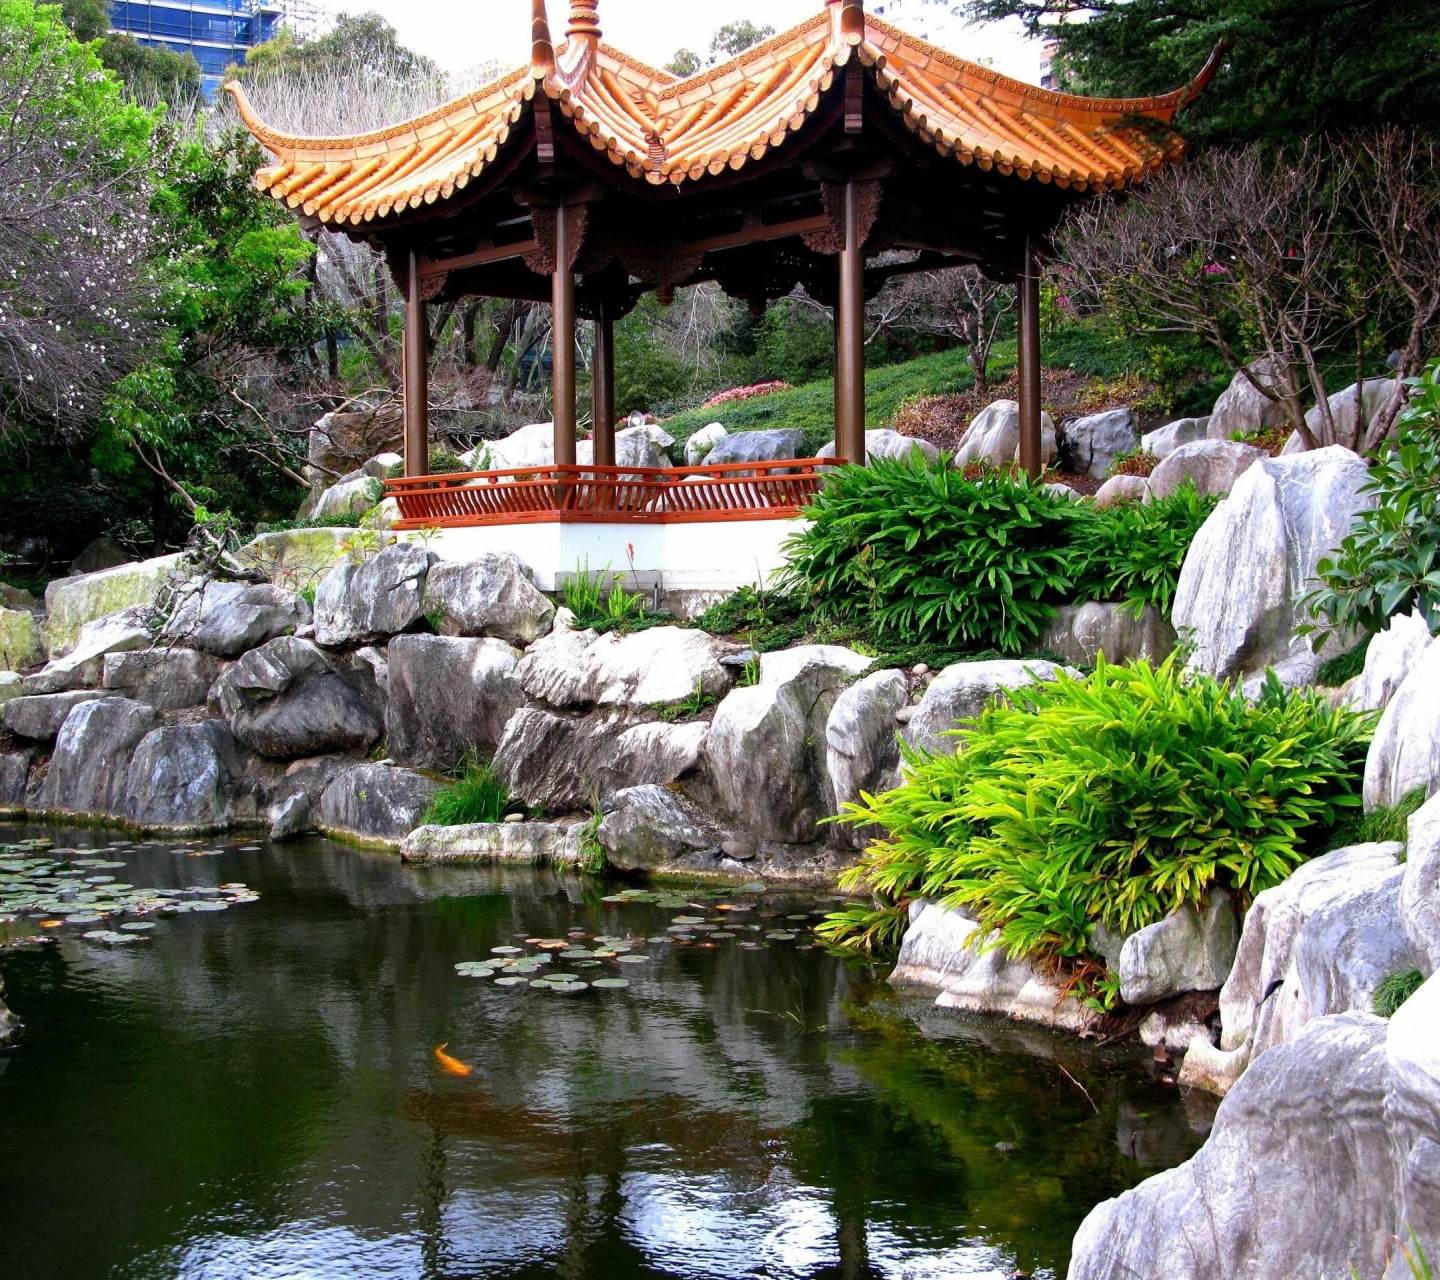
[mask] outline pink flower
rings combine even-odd
[[[1229,268],[1222,264],[1216,263],[1208,263],[1202,269],[1202,274],[1209,276],[1223,275],[1228,273]]]

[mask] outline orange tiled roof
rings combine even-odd
[[[859,0],[826,0],[823,12],[722,65],[680,80],[600,42],[594,0],[575,0],[568,38],[557,50],[551,45],[541,0],[535,0],[537,31],[530,65],[426,114],[379,131],[349,137],[307,138],[280,133],[259,120],[238,84],[227,85],[250,132],[277,160],[256,175],[257,188],[323,222],[360,227],[451,197],[494,162],[530,103],[541,93],[583,138],[637,180],[682,185],[757,161],[803,126],[841,69],[854,59],[870,71],[898,117],[920,138],[956,161],[1082,191],[1123,187],[1178,156],[1184,144],[1173,131],[1156,139],[1135,127],[1136,116],[1170,127],[1178,110],[1198,95],[1214,72],[1215,58],[1193,84],[1164,96],[1133,99],[1092,99],[1038,89],[957,57],[863,12]]]

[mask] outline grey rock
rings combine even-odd
[[[653,424],[623,429],[615,433],[615,457],[617,466],[647,469],[664,469],[674,465],[668,450],[675,444],[674,438],[660,426]],[[578,465],[594,465],[594,439],[578,441],[576,453]]]
[[[1384,710],[1424,655],[1436,642],[1425,620],[1418,612],[1391,618],[1385,629],[1374,636],[1367,650],[1363,673],[1346,699],[1348,705],[1359,710]]]
[[[1143,659],[1155,665],[1167,658],[1177,644],[1175,630],[1155,606],[1146,606],[1137,619],[1128,605],[1092,602],[1087,604],[1062,606],[1039,640],[1038,648],[1057,655],[1074,666],[1093,666],[1101,652],[1112,665]]]
[[[29,770],[35,753],[28,751],[0,753],[0,812],[22,810],[26,807]]]
[[[733,432],[719,441],[705,459],[706,464],[766,462],[809,457],[805,433],[798,428],[779,428],[767,430]]]
[[[383,481],[403,474],[404,458],[400,453],[386,452],[377,455],[365,462],[361,469],[365,475]]]
[[[1334,428],[1334,443],[1359,451],[1364,448],[1364,437],[1371,424],[1388,405],[1396,390],[1395,378],[1367,379],[1363,384],[1360,400],[1361,412],[1357,415],[1356,386],[1352,383],[1327,398]],[[1306,425],[1318,439],[1323,438],[1323,419],[1318,404],[1305,414]]]
[[[866,451],[868,459],[899,460],[908,460],[918,452],[926,462],[935,462],[941,454],[939,448],[928,440],[907,436],[889,429],[866,430]],[[815,455],[820,458],[829,459],[836,457],[837,447],[834,441],[828,441]]]
[[[223,658],[235,658],[280,636],[289,635],[311,622],[311,610],[304,597],[297,592],[270,584],[250,585],[228,582],[195,582],[176,609],[163,632],[168,639]]]
[[[472,749],[487,758],[494,754],[508,723],[525,701],[516,670],[520,654],[502,640],[411,635],[398,637],[388,646],[388,698],[385,715],[387,743],[391,755],[401,764],[441,770],[454,766]]]
[[[235,740],[223,723],[212,721],[159,728],[147,735],[138,745],[129,765],[126,786],[128,820],[148,829],[179,830],[211,830],[226,827],[232,819],[237,784],[243,773],[243,758]]]
[[[51,659],[67,656],[75,646],[84,625],[135,607],[153,607],[170,577],[179,569],[181,556],[171,555],[81,576],[54,580],[47,586],[45,595],[47,616],[43,640]]]
[[[113,568],[133,562],[135,558],[109,536],[102,536],[89,543],[72,562],[70,566],[70,575],[85,575]]]
[[[552,633],[531,646],[519,666],[519,677],[527,695],[556,707],[623,706],[638,708],[679,705],[697,695],[718,695],[730,689],[733,677],[721,661],[736,648],[702,631],[675,627],[657,627],[623,636],[612,632],[603,636],[571,630],[568,612],[563,610]]]
[[[269,532],[258,536],[237,553],[237,558],[243,565],[263,573],[271,583],[299,591],[317,586],[329,571],[349,557],[343,545],[359,531],[355,528],[324,528]]]
[[[314,504],[310,514],[315,519],[333,519],[339,517],[362,517],[380,501],[376,494],[375,481],[372,477],[363,475],[354,479],[345,479],[325,489]]]
[[[476,471],[549,467],[554,465],[554,425],[548,422],[525,425],[501,440],[483,443],[468,454],[461,455],[462,462]]]
[[[1177,420],[1142,436],[1141,445],[1145,451],[1163,459],[1183,445],[1208,438],[1209,415],[1201,417],[1194,417]]]
[[[272,818],[270,836],[271,841],[282,841],[298,837],[313,830],[315,825],[314,805],[309,795],[300,792],[288,797],[277,806]]]
[[[423,818],[439,786],[437,782],[413,771],[381,764],[365,764],[353,767],[338,775],[323,792],[319,808],[320,827],[328,833],[342,835],[364,842],[395,844],[422,824]]]
[[[439,629],[443,635],[474,637],[489,636],[522,646],[531,644],[550,630],[555,614],[554,604],[533,585],[533,573],[525,563],[512,553],[483,553],[471,561],[434,563],[426,579],[423,609],[432,618],[437,610],[444,616]]]
[[[946,668],[931,682],[919,707],[904,729],[904,739],[913,747],[932,753],[954,754],[958,740],[951,735],[969,721],[973,721],[992,699],[1003,693],[1020,689],[1038,679],[1052,680],[1060,669],[1048,661],[997,660],[956,664]]]
[[[401,416],[397,409],[389,406],[382,409],[367,409],[333,412],[322,416],[309,431],[308,464],[313,472],[326,477],[339,477],[359,468],[371,457],[399,446],[402,436]]]
[[[1251,445],[1225,440],[1210,439],[1180,446],[1159,463],[1149,478],[1150,493],[1154,499],[1167,498],[1191,481],[1202,496],[1225,496],[1231,492],[1241,477],[1253,466],[1269,456],[1264,450]]]
[[[988,406],[970,423],[957,446],[954,461],[956,468],[971,462],[986,462],[998,467],[1018,461],[1020,438],[1020,405],[1016,400],[999,400]],[[1055,460],[1057,453],[1057,440],[1054,422],[1048,413],[1041,413],[1041,452],[1043,464],[1047,466]]]
[[[18,697],[25,696],[24,678],[17,673],[6,671],[0,671],[0,710],[8,702]]]
[[[1149,503],[1152,497],[1149,479],[1140,475],[1118,474],[1107,479],[1094,496],[1092,500],[1095,507],[1102,509],[1112,506],[1130,503]]]
[[[877,794],[898,785],[901,776],[897,716],[909,701],[909,682],[903,673],[894,669],[869,674],[842,692],[836,700],[826,724],[826,769],[831,792],[831,812],[840,814],[845,804],[859,802],[862,792]],[[851,849],[863,849],[879,831],[873,827],[858,828],[847,824],[831,828],[838,843]]]
[[[1249,1047],[1245,1045],[1228,1050],[1217,1047],[1208,1036],[1191,1038],[1186,1049],[1178,1079],[1181,1089],[1196,1089],[1222,1097],[1230,1090],[1242,1075],[1249,1061]]]
[[[102,679],[104,658],[108,654],[149,648],[152,637],[139,609],[132,609],[85,623],[69,653],[48,663],[44,669],[26,679],[27,691],[34,694],[58,693],[97,686]]]
[[[1286,425],[1286,414],[1283,406],[1257,389],[1256,382],[1272,390],[1278,385],[1267,358],[1262,358],[1249,366],[1254,381],[1238,370],[1226,391],[1221,394],[1212,411],[1207,428],[1209,439],[1228,442],[1235,432],[1249,434]]]
[[[710,453],[729,433],[722,423],[716,422],[703,427],[688,438],[685,445],[685,466],[698,466],[707,459]]]
[[[1367,753],[1363,793],[1367,810],[1396,805],[1414,790],[1424,790],[1428,796],[1440,789],[1440,643],[1432,643],[1425,648],[1386,706]]]
[[[614,737],[608,754],[600,743],[596,743],[594,776],[597,793],[604,798],[627,788],[648,784],[670,784],[683,778],[698,767],[711,728],[705,721],[684,723],[643,722],[624,730]]]
[[[1059,453],[1062,470],[1097,478],[1104,478],[1115,459],[1136,450],[1141,442],[1134,413],[1126,407],[1082,417],[1062,426]]]
[[[1153,1009],[1141,1022],[1138,1031],[1142,1043],[1152,1048],[1162,1048],[1172,1053],[1185,1053],[1197,1039],[1212,1046],[1212,1034],[1207,1022],[1186,1008],[1187,1001],[1179,1001]]]
[[[55,748],[38,800],[39,808],[49,811],[125,817],[126,813],[128,767],[139,743],[157,726],[157,712],[143,703],[117,697],[80,703],[71,710],[59,733]]]
[[[423,619],[425,580],[435,556],[410,542],[389,547],[360,566],[346,560],[330,571],[317,589],[314,614],[317,641],[328,648],[377,643],[412,629]]]
[[[1214,888],[1203,914],[1190,904],[1158,922],[1127,937],[1119,959],[1120,995],[1130,1005],[1148,1005],[1190,992],[1218,990],[1230,974],[1239,940],[1240,928],[1231,899],[1224,889]]]
[[[45,657],[41,640],[39,624],[34,613],[25,608],[15,609],[0,607],[0,670],[7,673],[22,671],[42,663]]]
[[[195,650],[172,648],[154,648],[105,655],[101,684],[104,689],[149,705],[160,710],[178,710],[205,705],[210,689],[220,674],[221,664],[217,658]]]
[[[597,830],[597,838],[612,866],[624,871],[653,871],[687,854],[719,848],[723,835],[719,827],[693,804],[671,789],[656,785],[646,785],[619,791]]]
[[[1308,638],[1296,635],[1297,626],[1308,618],[1299,603],[1315,585],[1316,565],[1348,534],[1355,514],[1373,504],[1373,497],[1360,492],[1370,473],[1365,461],[1348,450],[1335,447],[1285,458],[1265,458],[1242,476],[1231,495],[1206,521],[1187,553],[1178,584],[1172,620],[1178,631],[1189,630],[1194,645],[1190,666],[1224,679],[1254,675],[1287,660],[1317,665],[1327,657],[1344,650],[1345,640],[1333,637],[1317,656]]]
[[[4,728],[17,737],[43,743],[54,741],[71,710],[78,705],[105,695],[88,690],[79,690],[66,693],[26,696],[10,700],[4,704]]]
[[[579,862],[582,855],[580,831],[583,824],[577,822],[563,823],[518,822],[512,823],[460,825],[452,827],[424,826],[410,833],[401,845],[402,856],[406,862],[430,864],[480,865],[492,863],[509,863],[533,866],[570,866]]]
[[[1391,1235],[1407,1240],[1411,1229],[1432,1265],[1440,1253],[1440,1037],[1435,1032],[1440,1023],[1440,980],[1432,977],[1392,1017],[1386,1042],[1388,1092],[1384,1103],[1399,1184]],[[1384,1280],[1413,1280],[1414,1273],[1398,1249]],[[1374,1188],[1358,1187],[1360,1194],[1383,1195],[1389,1188],[1384,1185]]]
[[[1428,976],[1440,969],[1440,797],[1433,797],[1409,819],[1407,854],[1399,902],[1400,921],[1409,942],[1414,963]]]
[[[825,726],[841,689],[871,665],[871,660],[839,646],[807,646],[763,655],[758,686],[733,690],[718,707],[705,746],[705,763],[721,806],[752,834],[787,843],[807,843],[819,835],[818,821],[828,812],[825,777]]]

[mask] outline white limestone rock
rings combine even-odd
[[[1431,795],[1440,789],[1440,643],[1432,643],[1425,648],[1386,706],[1367,754],[1364,783],[1364,798],[1367,810],[1396,805],[1417,788]]]
[[[572,866],[581,860],[582,852],[580,833],[583,823],[512,822],[493,824],[471,824],[448,827],[423,826],[411,832],[401,844],[401,855],[406,862],[428,864],[478,865],[501,863],[534,866]]]
[[[520,654],[503,641],[494,638],[474,639],[427,635],[397,636],[388,647],[388,695],[385,716],[387,750],[400,765],[443,770],[456,766],[470,750],[488,758],[496,751],[511,718],[525,702],[517,672]]]
[[[707,464],[740,463],[789,460],[809,456],[805,433],[796,427],[732,432],[716,443],[705,460]]]
[[[1230,974],[1240,937],[1240,926],[1229,894],[1221,887],[1212,888],[1204,913],[1188,904],[1170,916],[1127,937],[1122,948],[1118,970],[1121,998],[1130,1005],[1148,1005],[1190,992],[1218,990]]]
[[[359,532],[358,528],[328,527],[269,532],[258,536],[236,554],[240,563],[265,575],[272,584],[300,591],[317,586],[329,571],[350,558],[343,545]]]
[[[1037,643],[1038,649],[1058,655],[1066,662],[1078,666],[1093,666],[1101,652],[1112,665],[1142,659],[1156,665],[1170,655],[1176,644],[1175,630],[1155,606],[1147,605],[1137,618],[1127,604],[1091,602],[1081,605],[1061,606]]]
[[[1327,397],[1335,431],[1335,442],[1345,447],[1358,450],[1363,447],[1365,434],[1374,420],[1381,414],[1395,393],[1396,385],[1394,378],[1377,378],[1364,381],[1360,398],[1361,412],[1357,415],[1356,387],[1353,383]],[[1305,414],[1306,425],[1318,439],[1322,437],[1323,421],[1318,404]]]
[[[1348,692],[1346,703],[1357,710],[1382,710],[1387,707],[1405,680],[1436,641],[1422,615],[1417,611],[1409,615],[1392,617],[1384,630],[1373,638],[1367,650],[1364,668],[1360,678]]]
[[[1208,438],[1210,415],[1201,417],[1194,417],[1177,420],[1142,436],[1141,445],[1145,451],[1163,459],[1183,445]]]
[[[877,794],[898,785],[900,778],[900,756],[897,715],[910,702],[909,681],[899,670],[883,670],[864,677],[838,695],[826,724],[826,760],[832,813],[841,813],[845,804],[859,802],[862,792]],[[847,824],[831,828],[838,844],[853,849],[863,849],[878,832],[874,827],[858,828]]]
[[[611,866],[624,871],[654,871],[679,858],[698,852],[718,849],[723,838],[721,829],[695,805],[672,789],[656,785],[644,785],[622,790],[616,794],[598,829],[597,838]]]
[[[1410,945],[1413,962],[1428,976],[1440,969],[1440,795],[1432,798],[1409,819],[1407,853],[1399,900],[1400,921]]]
[[[7,700],[3,705],[3,722],[5,730],[16,737],[39,743],[53,742],[72,709],[79,704],[109,695],[99,692],[83,689],[62,693],[24,696]]]
[[[1231,492],[1241,477],[1254,465],[1269,456],[1264,450],[1251,445],[1225,440],[1203,440],[1178,447],[1159,463],[1149,478],[1150,491],[1154,499],[1166,498],[1179,491],[1189,480],[1202,496],[1225,496]]]
[[[41,642],[40,627],[34,613],[28,609],[0,608],[0,671],[7,672],[23,671],[44,661],[44,650]]]
[[[531,644],[549,631],[556,611],[552,602],[534,586],[532,569],[513,553],[484,553],[474,558],[455,562],[442,561],[431,566],[426,579],[423,608],[428,618],[440,613],[440,634],[471,637],[490,636],[521,646]]]
[[[983,461],[996,466],[1004,466],[1018,461],[1020,438],[1020,405],[1016,400],[999,400],[988,406],[969,424],[956,449],[954,465],[959,468],[970,462]],[[1056,459],[1057,441],[1055,425],[1049,414],[1041,412],[1041,446],[1042,464],[1048,466]]]
[[[992,699],[1003,693],[1021,689],[1037,680],[1052,680],[1060,668],[1048,661],[997,660],[955,664],[942,670],[928,687],[921,703],[902,731],[906,742],[913,747],[933,753],[954,754],[958,740],[952,734],[977,716]]]
[[[1408,1244],[1411,1230],[1432,1265],[1440,1253],[1440,1033],[1440,980],[1432,976],[1392,1017],[1386,1042],[1388,1092],[1384,1103],[1399,1184],[1391,1234]],[[1414,1274],[1402,1252],[1397,1248],[1384,1280],[1414,1280]],[[1377,1194],[1389,1189],[1383,1185],[1374,1189]],[[1361,1186],[1361,1195],[1370,1190]]]
[[[187,583],[162,632],[164,639],[224,658],[234,658],[277,637],[292,634],[312,621],[311,610],[304,597],[294,590],[267,584],[250,585],[196,578]]]
[[[575,631],[557,624],[553,633],[531,647],[520,664],[518,675],[527,695],[555,707],[608,706],[648,707],[677,705],[697,695],[718,695],[729,689],[733,677],[720,661],[736,648],[699,630],[663,626],[625,635]]]
[[[128,767],[137,745],[157,724],[157,714],[151,706],[119,697],[79,703],[70,711],[58,735],[55,748],[37,803],[43,810],[101,816],[124,817],[126,813],[126,787]]]
[[[79,688],[94,688],[101,682],[105,655],[149,648],[152,638],[141,608],[132,608],[119,613],[85,623],[81,628],[76,643],[64,657],[53,659],[40,671],[26,678],[26,691],[32,694],[46,694],[66,692]]]
[[[325,489],[320,495],[311,513],[314,519],[331,519],[347,517],[361,518],[380,502],[383,495],[378,493],[375,479],[367,474],[356,478],[343,480]]]
[[[482,443],[469,453],[461,456],[461,461],[473,471],[504,470],[549,467],[554,465],[554,424],[548,422],[526,425],[501,440]]]
[[[906,436],[889,429],[879,429],[866,431],[866,451],[868,459],[903,460],[911,459],[918,452],[926,462],[938,461],[940,449],[928,440]],[[834,441],[830,441],[821,447],[816,456],[827,460],[836,457],[837,447]]]
[[[1276,385],[1268,359],[1263,358],[1249,366],[1254,382],[1242,371],[1237,371],[1226,391],[1221,394],[1214,407],[1207,426],[1209,439],[1229,442],[1234,433],[1252,434],[1259,431],[1283,426],[1286,421],[1285,410],[1278,400],[1272,400],[1256,388],[1255,381],[1271,389]]]
[[[125,786],[127,819],[142,828],[169,831],[202,831],[222,829],[232,822],[245,765],[237,742],[222,722],[210,720],[197,724],[185,724],[157,728],[140,741],[130,761]]]
[[[1148,477],[1128,474],[1118,474],[1107,479],[1093,497],[1092,501],[1095,507],[1102,509],[1112,506],[1130,503],[1150,503],[1153,499]]]
[[[716,422],[705,426],[688,438],[685,444],[685,464],[692,467],[698,466],[705,461],[713,450],[729,433],[722,423]]]
[[[340,773],[324,790],[319,804],[319,825],[324,832],[371,844],[397,845],[411,832],[422,825],[422,819],[440,785],[436,780],[413,771],[384,764],[361,764]]]
[[[328,647],[374,644],[412,629],[424,616],[424,596],[427,573],[438,557],[409,542],[388,547],[364,563],[342,562],[327,574],[316,592],[314,615],[317,642]]]
[[[47,616],[43,638],[49,656],[53,659],[66,656],[75,648],[85,624],[117,614],[132,608],[153,606],[170,576],[179,568],[181,556],[170,555],[81,576],[54,580],[47,586],[45,595]]]

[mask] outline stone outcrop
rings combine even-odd
[[[158,715],[152,707],[124,698],[115,697],[79,703],[70,712],[60,730],[44,782],[37,803],[42,810],[83,814],[125,816],[127,808],[128,767],[138,745],[157,725]]]
[[[93,700],[100,695],[90,690],[78,690],[66,693],[26,696],[7,701],[3,708],[5,729],[16,737],[39,743],[53,742],[72,709],[81,703]]]
[[[360,468],[370,458],[399,446],[402,439],[401,415],[392,406],[376,410],[355,410],[329,413],[320,418],[309,431],[308,464],[317,478],[323,480],[337,478]]]
[[[1367,809],[1396,805],[1414,790],[1421,789],[1429,795],[1440,789],[1440,642],[1433,642],[1423,649],[1387,705],[1368,751],[1364,782],[1364,798]]]
[[[34,755],[31,750],[0,753],[0,812],[22,811],[26,807],[29,772]]]
[[[717,849],[724,837],[722,831],[692,803],[670,788],[656,785],[645,785],[622,790],[616,794],[596,833],[596,837],[611,865],[625,871],[651,871],[688,854]]]
[[[1428,976],[1440,969],[1440,796],[1431,799],[1409,819],[1407,854],[1399,900],[1400,922],[1409,943],[1413,962]]]
[[[440,770],[452,768],[472,749],[487,758],[494,754],[513,715],[525,702],[517,674],[518,652],[501,640],[411,635],[398,637],[388,646],[388,697],[385,716],[387,751],[401,764]]]
[[[1277,385],[1268,360],[1263,358],[1249,366],[1253,380],[1243,371],[1237,371],[1225,392],[1218,398],[1208,422],[1207,430],[1209,439],[1228,442],[1235,433],[1249,434],[1284,426],[1287,421],[1285,410],[1278,400],[1270,399],[1257,388],[1256,383],[1272,389]]]
[[[1356,388],[1353,383],[1328,397],[1328,405],[1332,418],[1336,443],[1358,451],[1364,448],[1364,436],[1371,424],[1388,405],[1395,392],[1396,384],[1394,378],[1367,379],[1363,384],[1358,416]],[[1306,425],[1317,438],[1322,438],[1323,420],[1318,404],[1305,414]]]
[[[580,861],[582,856],[580,833],[583,825],[579,822],[559,823],[528,822],[521,823],[478,824],[449,827],[423,826],[410,833],[401,844],[402,858],[408,862],[434,864],[461,864],[512,863],[536,866],[570,866]]]
[[[1163,459],[1183,445],[1208,438],[1208,426],[1211,419],[1208,415],[1177,420],[1142,436],[1141,441],[1142,449],[1158,458]]]
[[[47,618],[44,630],[44,642],[51,659],[66,656],[77,645],[83,625],[137,606],[153,606],[167,580],[180,566],[181,556],[171,555],[81,576],[54,580],[45,588]]]
[[[26,692],[37,694],[60,693],[82,688],[93,688],[101,683],[105,655],[147,648],[152,640],[140,607],[83,624],[74,647],[64,656],[53,660],[38,672],[26,678]]]
[[[44,661],[44,652],[41,642],[39,625],[33,613],[27,609],[0,608],[0,671],[23,671]]]
[[[685,466],[697,466],[708,459],[710,453],[729,433],[722,423],[716,422],[707,425],[693,434],[686,440],[684,452]]]
[[[1230,974],[1239,941],[1240,927],[1230,896],[1224,889],[1214,888],[1203,912],[1188,904],[1170,916],[1125,938],[1118,963],[1121,998],[1130,1005],[1149,1005],[1187,993],[1218,990]]]
[[[991,404],[972,420],[958,444],[954,459],[955,466],[962,467],[969,462],[985,462],[998,467],[1018,461],[1020,437],[1020,405],[1016,400],[1000,400]],[[1043,464],[1048,466],[1055,460],[1057,453],[1057,439],[1054,421],[1047,412],[1041,414],[1041,451]]]
[[[363,842],[396,842],[420,826],[439,786],[436,781],[413,771],[382,764],[362,764],[341,772],[324,790],[319,804],[319,824],[327,834],[339,835]]]
[[[1060,669],[1048,661],[997,660],[956,664],[946,668],[931,682],[918,708],[903,729],[903,736],[911,746],[933,753],[954,754],[957,739],[951,735],[966,722],[973,721],[990,701],[999,694],[1020,689],[1036,680],[1052,680]]]
[[[1392,617],[1384,630],[1374,636],[1367,650],[1363,672],[1358,681],[1348,692],[1347,701],[1350,706],[1363,710],[1382,710],[1387,707],[1404,682],[1428,650],[1437,643],[1423,617],[1416,612],[1409,615]]]
[[[432,621],[439,615],[439,630],[444,636],[493,637],[517,645],[530,645],[550,630],[555,614],[554,604],[533,585],[533,572],[519,557],[509,553],[485,553],[462,562],[440,562],[432,565],[426,577],[423,610]]]
[[[101,684],[105,690],[146,704],[159,710],[179,710],[205,705],[210,690],[221,671],[222,665],[218,659],[196,650],[173,648],[152,648],[105,655]]]
[[[1061,606],[1037,643],[1039,649],[1056,655],[1074,666],[1093,666],[1102,652],[1109,663],[1116,664],[1142,659],[1156,665],[1170,655],[1176,645],[1176,632],[1160,611],[1148,604],[1137,618],[1127,604],[1090,602],[1086,604]]]
[[[349,558],[342,545],[359,533],[358,529],[336,527],[263,533],[240,550],[236,558],[244,565],[264,573],[272,584],[287,587],[298,591],[317,586],[332,569]]]
[[[503,470],[546,467],[554,465],[554,423],[536,423],[522,427],[501,440],[483,443],[468,454],[461,455],[461,462],[473,470]]]
[[[225,828],[232,820],[237,780],[243,775],[243,759],[235,739],[221,722],[213,721],[157,728],[140,741],[131,759],[126,780],[126,816],[131,822],[149,829],[204,831]]]
[[[1202,496],[1225,496],[1232,491],[1241,477],[1255,464],[1269,456],[1264,450],[1247,444],[1226,440],[1209,439],[1177,447],[1158,464],[1149,478],[1149,490],[1154,499],[1169,497],[1190,481]]]
[[[1265,458],[1242,476],[1231,495],[1208,519],[1185,555],[1172,617],[1177,630],[1189,630],[1193,641],[1192,667],[1222,678],[1251,676],[1287,661],[1313,672],[1324,658],[1344,649],[1344,641],[1333,638],[1319,656],[1295,629],[1306,619],[1299,602],[1314,587],[1317,562],[1336,548],[1349,531],[1354,515],[1374,502],[1360,491],[1368,478],[1368,464],[1352,452],[1336,447],[1284,458]]]
[[[896,786],[900,779],[900,754],[897,716],[910,702],[909,680],[898,670],[884,670],[864,677],[838,695],[826,725],[826,770],[831,792],[831,812],[840,813],[845,804],[860,802],[862,792],[876,794]],[[831,828],[837,843],[852,849],[863,849],[878,832],[874,827],[859,828],[846,825]]]
[[[615,457],[617,466],[647,469],[663,469],[673,466],[669,451],[676,441],[661,426],[651,424],[623,429],[615,433]],[[594,465],[594,447],[593,438],[577,442],[576,459],[578,465]]]
[[[913,458],[917,451],[926,462],[936,462],[941,454],[939,448],[931,442],[920,438],[907,436],[890,429],[866,430],[866,451],[868,459],[905,460]],[[821,458],[832,459],[836,456],[837,446],[832,440],[821,447],[816,456]]]
[[[162,633],[166,639],[223,658],[235,658],[280,636],[290,635],[311,622],[311,610],[304,597],[295,591],[267,584],[251,585],[229,582],[196,580],[182,597]]]
[[[1408,1244],[1411,1230],[1432,1266],[1440,1253],[1440,1135],[1440,1037],[1435,1032],[1440,1023],[1440,981],[1432,977],[1392,1018],[1386,1042],[1388,1075],[1385,1113],[1391,1139],[1398,1185],[1392,1234]],[[1383,1280],[1414,1280],[1414,1273],[1398,1248]],[[1382,1193],[1389,1188],[1382,1183],[1373,1193]],[[1359,1194],[1371,1194],[1371,1188],[1360,1187]]]
[[[1059,455],[1061,470],[1100,479],[1105,477],[1115,459],[1136,450],[1141,443],[1134,413],[1126,407],[1079,418],[1063,426],[1060,434]]]
[[[705,459],[707,464],[765,462],[809,457],[805,433],[797,428],[775,428],[777,429],[732,432],[718,442]]]
[[[317,642],[329,648],[377,643],[412,629],[424,619],[424,596],[427,574],[436,557],[413,543],[394,544],[363,563],[342,562],[328,573],[316,591],[314,612]]]

